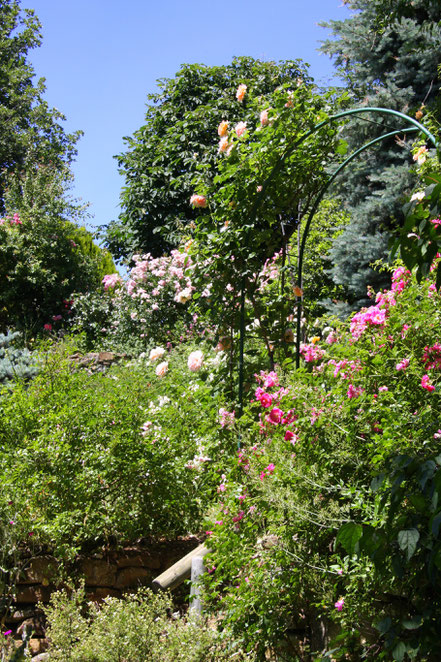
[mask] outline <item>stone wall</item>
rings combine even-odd
[[[171,541],[157,541],[127,546],[118,550],[108,550],[78,557],[69,567],[69,578],[75,582],[84,578],[87,600],[98,602],[109,596],[119,597],[141,586],[150,586],[152,580],[201,543],[195,536]],[[38,602],[49,603],[51,592],[64,586],[59,579],[59,564],[52,555],[40,555],[25,560],[22,572],[16,585],[15,597],[8,613],[3,615],[3,631],[12,630],[11,636],[20,644],[27,628],[33,631],[29,646],[35,661],[46,659],[44,652],[47,647],[45,634],[43,614],[37,607]]]

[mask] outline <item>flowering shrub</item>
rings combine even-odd
[[[169,257],[153,258],[150,254],[133,256],[134,265],[129,272],[128,279],[124,281],[116,274],[106,276],[103,280],[104,293],[75,296],[73,304],[73,326],[76,331],[84,334],[87,348],[96,346],[112,349],[122,349],[132,354],[143,352],[156,341],[162,341],[166,335],[168,342],[177,342],[193,334],[197,317],[189,313],[187,304],[191,299],[195,288],[191,280],[193,269],[192,259],[184,248],[181,252],[173,249]]]
[[[437,561],[441,548],[438,512],[441,366],[439,362],[440,324],[440,296],[430,280],[419,285],[401,266],[392,273],[392,289],[377,294],[373,305],[354,316],[350,322],[334,329],[334,343],[318,341],[304,351],[304,368],[294,373],[260,373],[243,420],[242,445],[234,462],[224,466],[218,505],[208,525],[211,554],[206,563],[216,569],[207,576],[207,595],[216,607],[222,606],[225,627],[262,661],[269,646],[277,650],[289,629],[297,629],[320,618],[338,623],[342,632],[339,642],[328,645],[335,659],[397,659],[405,656],[423,661],[440,652],[435,624],[440,618],[441,571]],[[310,348],[321,350],[311,361]]]

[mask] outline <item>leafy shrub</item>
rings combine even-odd
[[[59,346],[46,353],[40,372],[31,384],[17,383],[13,393],[5,392],[0,401],[0,434],[3,452],[0,458],[4,499],[14,503],[17,523],[25,531],[32,531],[35,542],[50,545],[61,555],[73,554],[82,544],[110,540],[122,540],[151,535],[177,535],[201,529],[201,513],[215,493],[219,458],[235,445],[227,426],[222,429],[218,410],[223,403],[222,390],[223,359],[205,346],[184,345],[174,350],[155,349],[151,360],[144,354],[136,361],[111,369],[105,374],[93,374],[85,368],[79,369],[69,357],[73,350],[72,346]],[[191,356],[201,357],[200,363],[187,364]]]

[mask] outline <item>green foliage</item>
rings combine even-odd
[[[128,150],[117,157],[121,173],[125,176],[126,184],[122,193],[122,211],[119,221],[110,224],[107,231],[107,244],[116,258],[128,257],[139,251],[150,251],[155,257],[179,244],[183,233],[199,215],[188,203],[194,191],[193,180],[203,167],[207,181],[212,181],[219,161],[217,127],[222,120],[228,119],[232,125],[239,121],[255,121],[255,103],[269,98],[279,85],[296,87],[299,77],[309,84],[310,80],[303,64],[298,61],[275,63],[242,57],[234,59],[230,65],[210,67],[202,65],[184,65],[174,78],[158,81],[162,91],[148,95],[149,103],[146,114],[146,123],[130,138],[126,138]],[[241,103],[236,101],[236,91],[240,83],[248,86],[246,99]]]
[[[4,213],[6,209],[4,198],[8,175],[22,168],[27,158],[32,154],[35,162],[42,165],[51,163],[56,169],[62,169],[65,165],[70,163],[76,152],[74,147],[81,132],[67,135],[59,122],[65,118],[57,109],[50,109],[43,97],[45,89],[44,80],[40,79],[35,86],[33,81],[34,71],[27,59],[30,50],[39,46],[41,42],[40,24],[32,10],[21,11],[19,0],[3,0],[0,7],[0,213]]]
[[[69,318],[71,294],[75,291],[88,291],[96,289],[100,284],[103,272],[115,268],[107,253],[94,245],[90,236],[84,228],[78,228],[76,222],[84,218],[84,210],[67,196],[67,190],[72,178],[68,171],[58,171],[51,166],[42,166],[29,162],[21,175],[15,174],[8,179],[9,187],[5,197],[9,213],[6,217],[0,220],[0,328],[4,331],[9,327],[20,329],[28,335],[42,332],[44,324],[57,327]]]
[[[215,493],[219,459],[235,445],[230,430],[220,428],[218,408],[222,403],[223,361],[203,346],[205,357],[199,370],[192,372],[187,365],[192,345],[168,353],[164,348],[162,359],[150,360],[144,355],[136,361],[104,373],[94,373],[78,366],[68,357],[74,348],[54,348],[43,355],[40,372],[30,384],[16,384],[13,392],[2,390],[0,401],[1,476],[4,499],[14,504],[14,520],[21,531],[32,531],[35,544],[48,545],[62,558],[70,557],[83,546],[110,541],[132,540],[141,536],[177,535],[200,529],[201,515]]]
[[[293,630],[302,632],[302,623],[336,623],[341,631],[335,640],[324,642],[328,655],[316,659],[389,660],[417,659],[422,662],[438,658],[436,624],[440,619],[438,548],[440,544],[438,515],[439,461],[441,426],[439,402],[441,358],[439,296],[431,279],[418,285],[402,267],[393,273],[393,291],[379,294],[376,305],[332,331],[328,341],[303,345],[304,367],[295,372],[258,373],[258,387],[241,421],[241,448],[235,461],[226,462],[219,490],[220,500],[209,521],[210,534],[206,596],[215,610],[223,606],[225,632],[263,661],[271,648],[284,660],[281,644]]]
[[[331,21],[322,25],[331,29],[334,38],[325,41],[321,50],[333,58],[351,98],[353,106],[375,106],[397,110],[416,118],[425,124],[431,115],[440,124],[440,80],[437,74],[441,49],[439,24],[441,20],[440,3],[421,0],[414,2],[385,2],[381,0],[349,0],[346,4],[355,12],[346,21]],[[404,137],[387,139],[363,153],[363,157],[346,168],[336,186],[336,190],[346,204],[352,220],[336,239],[330,254],[333,262],[332,277],[335,282],[345,285],[349,290],[348,305],[352,310],[366,304],[365,292],[368,284],[379,290],[388,285],[386,274],[373,270],[370,265],[379,259],[388,260],[388,238],[396,236],[404,221],[402,210],[403,198],[415,187],[415,172],[410,168],[412,143]],[[345,128],[343,135],[351,152],[376,137],[404,125],[397,120],[366,113],[362,118],[352,119]]]
[[[35,359],[30,351],[26,348],[18,347],[14,347],[14,343],[21,335],[17,332],[9,332],[7,335],[0,334],[0,385],[19,380],[26,380],[32,378],[37,374],[38,370]]]
[[[121,599],[107,598],[101,606],[91,603],[85,604],[84,589],[79,588],[68,593],[64,591],[53,593],[50,606],[43,608],[48,620],[49,654],[51,660],[63,662],[118,662],[122,660],[137,662],[225,662],[231,658],[216,629],[201,618],[183,618],[177,613],[171,617],[173,606],[170,595],[161,593],[156,595],[145,589]],[[240,660],[254,660],[238,651],[233,659]]]
[[[416,192],[406,204],[404,208],[405,221],[399,237],[393,247],[395,253],[398,249],[401,258],[408,268],[415,271],[418,282],[429,275],[435,255],[441,254],[441,178],[439,164],[432,162],[425,167],[419,178],[426,186],[424,190]],[[438,262],[436,280],[437,287],[441,286],[441,269]]]

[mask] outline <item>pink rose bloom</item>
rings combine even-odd
[[[284,439],[286,441],[292,441],[296,436],[291,430],[287,430],[285,434]]]
[[[278,386],[279,383],[277,374],[273,371],[271,371],[265,378],[264,382],[264,386],[267,388],[271,388],[275,386]]]
[[[169,365],[167,361],[165,361],[157,365],[155,372],[158,377],[162,377],[167,373],[168,369],[168,365]]]
[[[266,408],[270,407],[272,403],[272,396],[269,394],[264,392],[261,396],[260,398],[260,402],[263,407]]]
[[[264,469],[270,474],[272,474],[273,473],[275,469],[275,465],[272,463],[271,463]]]
[[[202,351],[196,350],[189,355],[187,364],[190,371],[195,372],[199,371],[202,366],[204,357]]]
[[[47,331],[51,331],[52,329],[52,325],[48,323],[46,324],[44,324],[43,329]]]
[[[410,362],[408,358],[404,359],[396,365],[396,370],[399,371],[404,371],[408,367]]]
[[[357,398],[362,393],[363,389],[359,387],[355,387],[353,384],[349,384],[348,390],[347,393],[347,397],[350,399]]]
[[[268,421],[272,423],[276,424],[280,423],[281,419],[283,416],[283,412],[281,409],[277,408],[273,408],[270,412],[267,418]]]
[[[245,96],[247,90],[247,86],[244,84],[240,84],[238,87],[236,94],[236,97],[239,102],[242,102]]]
[[[236,136],[240,138],[245,132],[247,127],[245,122],[239,122],[235,127]]]
[[[430,222],[436,226],[441,226],[441,219],[432,219]]]
[[[193,194],[190,199],[190,204],[194,206],[192,207],[199,208],[204,208],[207,206],[207,202],[206,197],[201,195]]]
[[[260,120],[261,126],[267,126],[269,122],[268,114],[268,110],[263,110],[260,114]]]
[[[433,392],[435,390],[435,386],[430,383],[430,379],[428,374],[427,376],[427,374],[423,376],[421,380],[421,384],[422,388],[423,388],[429,392]]]
[[[379,392],[387,392],[389,390],[387,386],[383,386],[379,387]]]
[[[344,598],[340,598],[334,605],[338,612],[342,611],[344,604]]]

